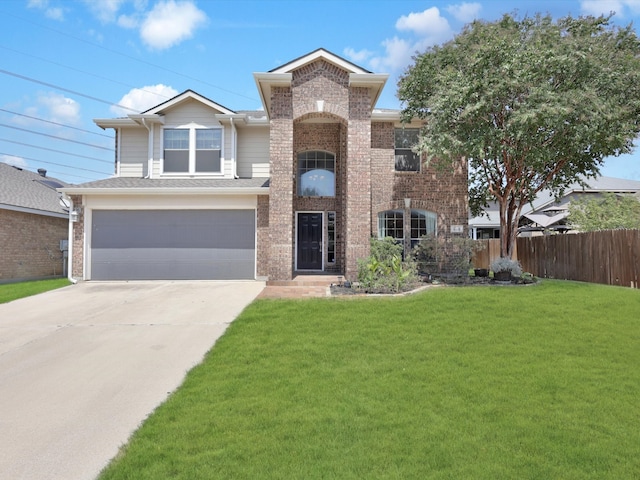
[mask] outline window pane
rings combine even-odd
[[[200,173],[207,172],[213,172],[217,173],[221,172],[220,150],[197,150],[196,153],[196,172]]]
[[[335,196],[335,157],[330,153],[318,151],[305,152],[298,155],[298,195],[303,196],[327,196],[331,197]]]
[[[179,172],[181,173],[189,171],[189,154],[188,150],[165,150],[164,157],[164,172]]]
[[[205,149],[210,150],[212,149],[221,150],[221,129],[196,129],[196,150]]]
[[[390,237],[400,240],[404,239],[403,217],[403,211],[387,211],[379,213],[379,238]]]
[[[410,150],[396,149],[395,154],[395,171],[420,171],[420,156],[414,152]]]
[[[395,129],[395,171],[420,171],[420,157],[411,150],[418,143],[419,133],[419,129],[405,128],[407,129]]]
[[[164,129],[164,149],[180,149],[189,150],[189,130],[185,129]]]

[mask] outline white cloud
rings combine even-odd
[[[138,112],[143,112],[175,96],[179,93],[170,86],[166,86],[161,84],[150,86],[145,86],[141,88],[134,88],[122,97],[118,104],[132,109]],[[132,112],[130,110],[126,110],[113,105],[110,110],[117,115],[125,115]]]
[[[80,105],[72,99],[65,97],[61,94],[50,92],[39,94],[37,101],[39,108],[43,108],[45,112],[41,117],[55,122],[74,125],[80,123]]]
[[[446,11],[450,14],[457,20],[461,22],[466,23],[470,22],[478,18],[479,13],[482,7],[480,3],[468,3],[465,2],[461,4],[451,5],[446,7]]]
[[[403,68],[410,63],[411,57],[415,51],[414,45],[406,40],[398,38],[396,35],[394,38],[384,40],[382,43],[385,49],[385,55],[381,57],[375,57],[371,59],[370,64],[374,71],[399,70]]]
[[[20,157],[8,155],[0,155],[0,162],[21,168],[28,168],[28,164],[26,160]]]
[[[138,15],[123,15],[118,16],[117,22],[118,26],[123,28],[130,29],[137,28],[140,22]]]
[[[29,0],[27,3],[27,7],[42,10],[47,18],[60,21],[64,21],[64,12],[63,8],[50,6],[49,0]]]
[[[114,22],[117,16],[118,11],[127,0],[84,0],[84,2],[101,22],[106,23]]]
[[[418,13],[413,12],[408,15],[399,17],[395,25],[397,30],[402,31],[410,31],[421,36],[438,37],[449,36],[451,33],[451,28],[447,20],[440,15],[440,10],[436,7],[433,7]]]
[[[169,48],[193,36],[194,31],[206,23],[207,17],[205,13],[197,8],[191,1],[181,1],[168,0],[157,3],[146,16],[141,26],[140,33],[143,42],[148,46],[155,49],[164,49]]]
[[[343,54],[350,60],[356,63],[364,62],[370,58],[374,53],[365,49],[359,51],[355,51],[352,47],[348,47],[343,50]]]
[[[595,16],[603,15],[607,15],[612,12],[615,12],[617,17],[624,17],[629,9],[632,13],[636,13],[640,12],[640,0],[582,0],[580,4],[582,13]]]
[[[454,33],[447,19],[443,17],[437,7],[432,7],[421,12],[414,12],[401,16],[395,23],[396,30],[402,34],[384,40],[381,44],[384,48],[384,55],[370,57],[369,64],[374,71],[397,71],[402,70],[411,63],[413,55],[424,50],[429,47],[446,41],[453,37]]]

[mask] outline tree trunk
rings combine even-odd
[[[516,241],[521,207],[512,199],[507,199],[503,198],[499,199],[500,217],[500,257],[512,258],[514,251]]]

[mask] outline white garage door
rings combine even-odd
[[[91,279],[98,280],[212,279],[217,280],[255,279],[255,210],[94,210],[92,217],[91,256]]]

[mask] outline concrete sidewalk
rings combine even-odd
[[[94,479],[143,420],[181,384],[187,371],[200,362],[229,324],[264,288],[264,282],[87,282],[0,305],[0,479]]]

